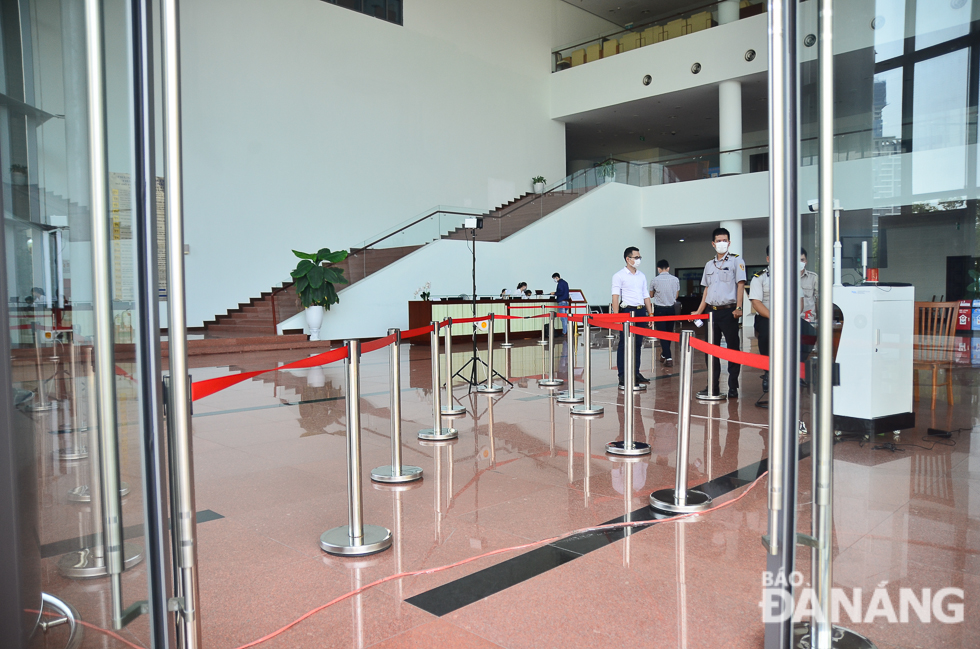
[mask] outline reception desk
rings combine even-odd
[[[472,301],[458,298],[435,301],[409,301],[409,329],[424,327],[434,320],[442,321],[447,318],[462,319],[473,317]],[[552,298],[542,299],[491,299],[483,298],[476,301],[476,317],[482,317],[491,313],[498,315],[530,316],[549,312],[554,310],[540,307],[554,306],[558,303]],[[495,322],[495,340],[502,341],[504,337],[505,326],[510,326],[510,338],[532,338],[540,336],[543,318],[525,320],[500,320]],[[468,340],[473,330],[471,322],[460,325],[453,324],[451,332],[455,342]],[[410,340],[414,344],[429,344],[429,336],[421,336]],[[510,307],[538,307],[511,309]]]

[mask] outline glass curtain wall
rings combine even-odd
[[[90,185],[85,2],[81,0],[1,0],[0,5],[0,153],[4,223],[2,259],[6,300],[2,307],[11,336],[11,354],[0,361],[10,365],[15,415],[32,441],[36,474],[36,546],[31,551],[40,558],[38,579],[42,590],[73,607],[84,621],[105,629],[113,629],[113,597],[133,619],[116,632],[130,642],[150,647],[149,626],[138,602],[152,601],[146,576],[140,373],[136,346],[138,289],[134,257],[134,147],[133,34],[129,2],[118,0],[101,2],[104,43],[108,214],[95,215],[108,220],[109,250],[93,249]],[[93,334],[93,256],[109,253],[110,257],[116,430],[100,429],[93,360],[99,352]],[[103,534],[99,438],[116,439],[125,563],[118,592],[114,594],[102,554]],[[34,630],[30,646],[67,646],[70,624],[42,631]],[[89,630],[91,646],[101,646],[98,632]]]

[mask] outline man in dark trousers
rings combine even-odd
[[[651,282],[650,292],[654,309],[653,316],[675,316],[674,305],[678,296],[680,287],[678,278],[670,274],[670,267],[666,258],[657,262],[658,275]],[[661,363],[668,367],[673,366],[670,344],[670,340],[662,339],[661,344],[662,351],[660,357]],[[655,322],[655,330],[672,332],[674,328],[674,322]]]
[[[728,349],[740,350],[739,319],[743,316],[742,307],[746,277],[744,262],[738,255],[729,251],[730,241],[730,232],[724,228],[716,228],[712,234],[712,245],[716,254],[706,263],[701,282],[701,286],[705,287],[700,305],[695,314],[701,314],[710,309],[714,322],[714,340],[709,342],[719,346],[723,335]],[[738,398],[740,365],[729,361],[728,398]],[[711,378],[715,394],[719,394],[720,366],[720,358],[712,357],[712,373]],[[698,396],[707,396],[709,390],[705,389]]]
[[[556,291],[551,293],[556,299],[559,306],[570,306],[569,286],[567,282],[561,278],[559,273],[555,272],[552,276],[557,285]],[[560,332],[563,336],[567,331],[567,320],[559,317],[558,322],[561,326]],[[567,309],[559,309],[558,313],[567,314],[569,310]]]

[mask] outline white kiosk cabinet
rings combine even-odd
[[[834,304],[842,311],[843,323],[836,360],[839,366],[840,384],[833,390],[833,408],[836,430],[872,434],[914,427],[913,396],[913,355],[914,287],[907,284],[868,283],[854,286],[834,286]]]

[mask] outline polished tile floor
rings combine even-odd
[[[363,356],[361,390],[365,522],[394,530],[393,548],[361,559],[327,556],[317,544],[322,531],[347,523],[344,374],[342,362],[314,370],[270,372],[195,403],[193,421],[200,597],[205,649],[234,649],[274,632],[306,613],[379,579],[471,561],[442,571],[394,578],[341,600],[258,646],[267,648],[362,647],[762,647],[761,599],[766,557],[760,538],[766,531],[766,478],[749,488],[768,457],[767,411],[754,405],[761,393],[760,371],[744,368],[741,399],[692,407],[689,484],[713,489],[716,505],[732,504],[682,522],[661,522],[626,534],[607,532],[487,555],[630,516],[644,519],[649,492],[674,483],[678,395],[677,368],[652,367],[651,349],[644,350],[642,373],[654,380],[635,400],[636,436],[653,447],[650,456],[619,462],[604,453],[606,442],[622,438],[623,396],[616,387],[615,351],[601,335],[592,342],[594,401],[607,409],[601,418],[574,419],[535,382],[545,372],[544,349],[526,341],[496,352],[495,368],[515,382],[497,397],[478,395],[457,381],[453,399],[468,410],[452,421],[460,436],[452,443],[421,445],[416,431],[432,426],[429,348],[402,345],[403,462],[424,468],[424,480],[397,487],[370,483],[367,473],[391,462],[387,350]],[[888,622],[886,617],[843,623],[883,648],[976,647],[980,631],[980,452],[973,453],[974,435],[980,434],[978,368],[955,369],[955,407],[948,407],[942,394],[931,412],[927,386],[917,407],[917,426],[897,439],[849,440],[835,446],[834,579],[848,593],[863,589],[865,608],[879,585],[898,606],[901,588],[963,589],[964,622]],[[73,581],[58,575],[58,555],[87,530],[85,507],[65,501],[66,490],[87,480],[87,465],[46,459],[42,468],[42,536],[45,590],[69,601],[93,624],[107,624],[108,594],[105,580]],[[126,523],[137,527],[141,516],[135,402],[121,396],[123,477],[135,487],[124,500]],[[280,365],[303,357],[294,351],[195,359],[194,380]],[[799,531],[809,532],[812,464],[807,456],[799,462]],[[144,563],[124,574],[124,594],[128,602],[146,598]],[[119,633],[125,641],[142,647],[148,631],[142,617]],[[88,629],[83,647],[117,648],[128,645]],[[555,346],[557,374],[567,379],[569,342],[561,339]],[[949,440],[924,440],[927,427],[957,430]],[[810,551],[800,547],[796,565],[808,582]],[[695,361],[695,391],[706,384],[703,356]],[[468,359],[468,345],[456,345],[453,358],[457,369]],[[802,391],[801,418],[809,424],[810,392]],[[40,435],[46,454],[64,436]],[[580,366],[586,349],[580,344],[575,355]],[[895,451],[874,447],[896,441]],[[46,646],[60,646],[53,631]]]

